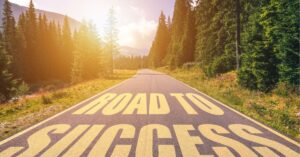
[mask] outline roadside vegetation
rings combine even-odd
[[[273,128],[298,140],[300,140],[300,135],[299,131],[300,127],[299,115],[300,109],[300,104],[299,89],[288,88],[285,84],[279,84],[275,89],[268,93],[261,92],[257,91],[253,91],[246,89],[242,87],[237,84],[237,76],[236,72],[230,72],[211,78],[207,77],[204,73],[200,68],[190,67],[191,68],[186,67],[170,71],[169,68],[163,68],[157,69],[160,71],[170,75],[175,78],[201,91],[231,107]]]
[[[44,85],[38,89],[36,89],[37,91],[14,102],[11,102],[0,104],[0,140],[4,140],[3,139],[41,121],[82,101],[106,89],[121,82],[122,81],[134,75],[137,72],[133,70],[117,70],[114,75],[109,78],[105,78],[97,79],[72,85],[65,87],[59,87],[52,84]]]

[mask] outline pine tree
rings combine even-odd
[[[39,70],[39,66],[37,65],[35,61],[37,61],[39,59],[37,50],[37,22],[35,10],[33,2],[31,0],[29,6],[29,8],[26,13],[25,20],[26,21],[24,33],[26,42],[26,44],[24,52],[24,64],[25,76],[25,80],[28,82],[32,82],[39,81],[40,79],[40,75],[37,74]]]
[[[187,18],[186,19],[188,11],[190,8],[191,10],[190,0],[176,0],[175,4],[174,13],[172,24],[171,39],[166,59],[170,67],[177,67],[182,65],[183,63],[181,56],[183,55],[182,47],[181,42],[183,38],[183,35],[182,30],[184,30],[184,26],[186,22]]]
[[[197,7],[197,28],[196,57],[202,67],[208,76],[213,76],[222,73],[227,72],[234,69],[236,63],[235,58],[235,54],[236,46],[235,48],[236,30],[236,17],[234,12],[235,8],[235,1],[233,0],[224,1],[220,0],[214,1],[206,0],[202,0]]]
[[[26,79],[26,73],[25,75],[26,69],[26,58],[27,58],[25,50],[26,48],[25,29],[26,31],[26,18],[24,13],[21,13],[19,17],[18,23],[17,26],[17,37],[16,35],[17,40],[18,44],[17,42],[16,48],[18,53],[19,58],[18,59],[18,64],[21,66],[18,66],[18,74],[21,79],[24,80]]]
[[[108,16],[106,32],[105,39],[107,47],[106,49],[108,50],[108,65],[107,63],[108,72],[109,74],[113,74],[114,65],[113,60],[114,62],[114,57],[118,52],[118,42],[117,44],[118,36],[118,31],[116,27],[117,21],[115,16],[115,12],[113,7],[111,8],[110,8]]]
[[[1,40],[0,49],[0,102],[3,102],[8,100],[14,96],[16,96],[15,95],[17,91],[17,86],[18,82],[15,78],[14,80],[13,74],[11,71],[11,59],[12,57],[8,54],[3,45],[5,44],[3,44],[2,33],[1,36],[0,42]]]
[[[11,57],[12,55],[12,68],[14,72],[15,73],[19,74],[20,73],[18,69],[21,65],[19,63],[19,57],[20,57],[16,48],[18,43],[17,40],[16,28],[15,24],[15,20],[12,13],[11,7],[11,3],[7,0],[5,0],[3,6],[3,16],[2,20],[3,32],[3,37],[4,47],[7,52]]]
[[[243,35],[244,39],[243,43],[245,43],[243,47],[245,52],[242,56],[242,64],[241,68],[238,73],[238,81],[241,86],[254,90],[260,90],[266,92],[271,90],[276,84],[278,80],[278,70],[276,66],[278,62],[275,55],[272,51],[272,47],[269,42],[266,38],[265,33],[266,29],[262,26],[261,21],[262,8],[266,5],[269,5],[266,3],[260,3],[260,5],[253,7],[254,11],[249,17],[249,21],[245,28]]]
[[[245,38],[243,40],[244,45],[243,48],[245,52],[242,56],[242,67],[238,74],[239,84],[250,89],[255,89],[266,92],[271,91],[280,82],[282,82],[291,85],[299,85],[300,80],[299,75],[300,74],[299,67],[299,35],[298,37],[299,29],[299,22],[297,13],[299,2],[297,1],[286,1],[272,0],[268,2],[249,3],[250,13],[248,23],[245,27],[244,33],[241,35]]]
[[[159,18],[159,24],[157,30],[156,36],[153,42],[150,53],[149,54],[149,64],[155,67],[158,67],[163,65],[163,61],[166,56],[170,40],[170,33],[168,27],[166,23],[166,18],[163,12],[161,12],[161,14]]]
[[[280,63],[277,65],[279,78],[279,81],[287,84],[294,85],[300,85],[300,66],[299,43],[300,39],[299,34],[300,30],[299,11],[300,2],[297,0],[271,0],[269,4],[264,8],[261,17],[261,23],[265,30],[264,35],[265,33],[266,40],[270,42],[268,43],[272,49],[271,50],[276,56]]]
[[[182,43],[182,52],[184,52],[180,55],[183,55],[179,58],[182,58],[181,64],[189,62],[193,62],[195,58],[195,48],[196,36],[195,19],[194,11],[190,10],[188,10],[186,23],[185,23],[183,36]]]
[[[43,15],[39,14],[38,20],[37,24],[38,22],[37,29],[38,27],[37,38],[37,47],[38,45],[37,49],[36,47],[38,54],[37,53],[39,60],[36,60],[36,65],[39,65],[39,71],[36,73],[41,76],[40,77],[41,80],[46,80],[50,77],[48,75],[49,71],[47,71],[47,68],[49,60],[48,55],[49,55],[48,48],[48,44],[50,43],[47,43],[49,35],[48,37],[47,34],[48,30],[47,27],[48,27],[47,23],[47,19],[45,15]]]
[[[70,80],[71,74],[72,65],[73,61],[73,54],[74,48],[72,36],[70,27],[69,22],[69,18],[66,16],[65,15],[64,22],[64,23],[62,31],[62,51],[63,55],[61,60],[63,60],[63,66],[62,64],[63,72],[63,78],[66,80]]]
[[[103,55],[101,50],[100,39],[98,36],[94,25],[83,22],[83,24],[80,28],[78,32],[74,35],[75,44],[73,68],[72,69],[72,81],[73,83],[97,78],[104,71],[102,63],[102,57]]]

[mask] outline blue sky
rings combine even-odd
[[[155,34],[156,29],[158,20],[161,10],[165,12],[166,15],[171,15],[173,11],[175,0],[83,0],[33,0],[36,8],[55,12],[70,16],[80,21],[84,19],[89,21],[90,20],[96,25],[100,36],[103,36],[103,31],[105,26],[105,22],[107,18],[107,13],[109,8],[113,6],[115,8],[117,15],[119,30],[119,41],[120,45],[124,45],[136,48],[145,49],[150,47]],[[10,0],[11,2],[27,6],[30,0]]]

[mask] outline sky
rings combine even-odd
[[[91,21],[95,24],[100,35],[100,38],[103,37],[105,26],[106,26],[107,16],[109,8],[113,7],[115,10],[118,23],[119,33],[119,44],[122,46],[127,46],[140,49],[148,49],[150,48],[156,32],[158,21],[159,16],[161,11],[164,11],[167,16],[169,15],[172,16],[175,0],[83,0],[33,0],[35,7],[38,9],[46,10],[59,13],[65,15],[67,15],[79,21],[85,20],[87,21]],[[27,6],[30,0],[11,0],[9,1],[20,5]]]

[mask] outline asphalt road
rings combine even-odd
[[[253,120],[200,92],[164,74],[149,70],[140,70],[137,75],[65,111],[5,140],[0,143],[0,157],[12,156],[29,157],[38,156],[47,157],[64,156],[68,157],[85,156],[99,157],[108,156],[123,157],[127,156],[148,157],[152,156],[169,157],[177,156],[194,157],[198,156],[205,157],[218,156],[227,157],[236,156],[253,157],[257,156],[272,157],[282,156],[299,157],[300,147],[299,143]]]

